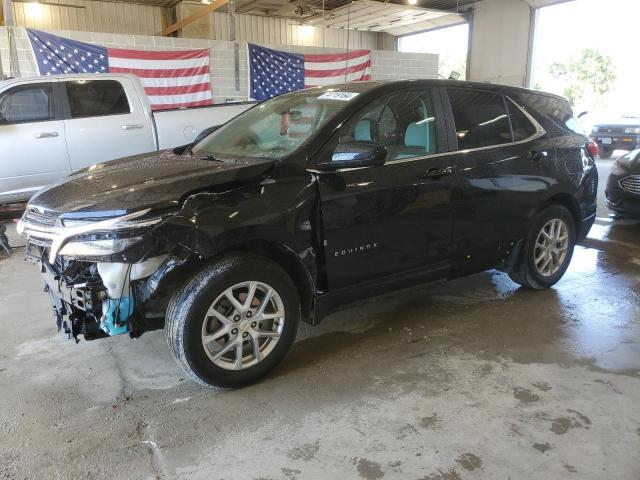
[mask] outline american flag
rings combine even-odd
[[[47,75],[77,73],[133,73],[140,78],[153,110],[209,105],[213,104],[210,77],[209,58],[209,49],[174,51],[146,51],[110,48],[75,41],[37,30],[27,29],[40,74]]]
[[[332,54],[303,55],[274,50],[249,43],[249,97],[256,100],[264,100],[285,93],[307,87],[357,81],[371,80],[371,65],[370,50],[357,50],[344,53]]]

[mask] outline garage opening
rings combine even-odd
[[[589,132],[593,123],[614,117],[637,115],[640,111],[640,99],[637,94],[637,79],[640,72],[640,65],[633,60],[637,55],[637,43],[629,40],[629,32],[635,31],[640,12],[640,2],[631,2],[627,0],[610,0],[604,9],[603,2],[596,0],[580,0],[537,9],[535,41],[532,59],[531,87],[565,96],[569,99],[576,113],[589,112],[580,119]],[[593,30],[589,25],[597,25],[597,35]]]

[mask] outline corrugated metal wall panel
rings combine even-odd
[[[65,30],[140,35],[157,35],[166,23],[168,13],[167,9],[136,4],[113,3],[87,0],[65,0],[66,4],[72,2],[86,8],[74,8],[44,4],[35,7],[26,3],[13,3],[16,25],[47,30]],[[248,15],[236,15],[236,40],[263,44],[280,45],[309,46],[331,48],[346,48],[348,39],[350,49],[360,48],[377,49],[377,32],[349,31],[338,29],[326,29],[299,25],[295,20],[283,18]],[[211,24],[214,40],[229,40],[228,14],[224,13],[213,13]],[[29,14],[31,8],[39,8],[39,15]]]
[[[33,28],[49,30],[70,30],[111,33],[143,35],[149,35],[158,34],[166,20],[167,10],[161,7],[148,6],[136,4],[113,3],[87,0],[66,0],[65,3],[81,6],[86,8],[76,8],[47,4],[31,5],[27,3],[13,3],[14,16],[17,25]]]
[[[347,43],[347,31],[339,29],[324,29],[299,25],[295,20],[282,18],[247,15],[236,15],[236,40],[275,45],[286,45],[327,47],[332,48],[345,48]],[[351,30],[349,34],[349,48],[358,48],[375,49],[377,45],[377,33]],[[227,40],[228,32],[228,16],[224,13],[214,13],[214,29],[215,39]]]

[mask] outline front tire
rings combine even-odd
[[[201,384],[225,388],[236,388],[252,383],[275,367],[286,355],[295,338],[300,320],[300,302],[295,285],[285,271],[278,265],[264,257],[250,254],[235,254],[226,256],[207,266],[173,296],[167,310],[165,333],[169,348],[176,361],[191,378]]]
[[[569,266],[574,250],[576,234],[574,220],[568,209],[558,204],[547,208],[533,218],[530,230],[525,239],[521,256],[518,263],[509,275],[513,281],[525,287],[538,290],[549,288],[560,280]]]

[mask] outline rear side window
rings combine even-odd
[[[448,91],[454,118],[459,149],[470,149],[504,144],[512,142],[510,124],[502,95],[481,91],[450,89]]]
[[[0,96],[0,124],[10,124],[36,122],[51,120],[54,118],[53,99],[53,91],[51,82],[44,84],[40,84],[24,85],[11,88]]]
[[[565,121],[565,125],[573,132],[578,134],[585,135],[584,129],[582,127],[576,118],[572,116],[569,116]]]
[[[536,133],[537,129],[520,109],[515,106],[511,101],[507,101],[507,103],[513,129],[514,141],[519,141],[528,139]]]
[[[69,100],[71,118],[79,118],[125,114],[130,113],[130,106],[123,87],[118,81],[112,80],[81,80],[77,81],[66,82],[66,87]]]
[[[577,134],[584,135],[583,129],[573,115],[573,111],[567,100],[544,94],[524,93],[518,93],[519,103],[526,105],[528,110],[541,124],[547,132],[566,134]]]

